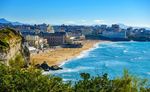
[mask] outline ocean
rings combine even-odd
[[[80,73],[86,72],[91,74],[91,76],[96,76],[101,75],[105,73],[108,73],[109,78],[114,78],[122,76],[125,69],[127,69],[132,76],[137,76],[141,78],[145,78],[150,79],[150,42],[103,42],[96,44],[94,47],[86,51],[84,51],[78,56],[72,59],[67,61],[60,66],[63,67],[63,70],[54,71],[50,71],[49,73],[59,77],[63,78],[64,81],[70,80],[73,81],[77,81],[81,79],[80,77]]]

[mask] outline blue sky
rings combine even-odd
[[[29,23],[33,24],[35,23],[40,24],[38,23],[58,24],[85,24],[89,25],[94,24],[106,24],[123,23],[127,25],[136,26],[143,26],[150,27],[150,0],[0,0],[0,18],[5,18],[12,21],[19,21],[25,23]]]

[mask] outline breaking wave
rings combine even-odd
[[[95,45],[91,48],[87,50],[82,51],[79,55],[71,59],[67,60],[60,64],[60,66],[62,66],[68,62],[74,60],[84,58],[89,56],[90,51],[92,51],[98,48],[99,48],[100,43],[101,43],[103,42],[99,42],[95,44],[93,44]]]
[[[87,72],[91,74],[93,76],[95,76],[97,73],[94,73],[94,71],[98,71],[98,73],[103,73],[104,72],[108,73],[110,78],[114,78],[120,76],[122,76],[124,69],[127,69],[133,75],[138,75],[139,77],[146,78],[150,79],[150,72],[148,72],[150,69],[150,48],[150,43],[146,42],[110,42],[108,43],[98,43],[88,50],[81,52],[80,55],[72,59],[68,60],[64,63],[62,63],[61,67],[63,67],[63,70],[54,71],[44,72],[46,74],[54,74],[54,75],[62,77],[65,80],[76,80],[80,78],[80,72]]]

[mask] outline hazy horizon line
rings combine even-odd
[[[145,27],[143,28],[147,27],[145,28],[150,28],[150,26],[145,25],[147,26],[141,25],[133,25],[120,22],[116,23],[103,23],[104,20],[97,20],[99,19],[96,20],[96,19],[92,21],[97,21],[99,23],[92,23],[90,24],[86,23],[86,22],[85,20],[83,24],[82,19],[80,23],[75,22],[77,23],[74,22],[73,24],[73,21],[67,21],[63,23],[52,23],[48,22],[44,21],[46,22],[41,21],[41,22],[32,23],[33,21],[24,22],[26,21],[22,22],[24,21],[14,20],[10,20],[7,18],[1,17],[3,18],[0,18],[1,19],[5,19],[10,22],[17,22],[27,25],[33,25],[37,24],[35,25],[44,24],[57,25],[64,25],[62,24],[67,25],[76,25],[81,26],[79,25],[83,26],[81,25],[86,26],[90,26],[101,25],[105,25],[110,26],[114,24],[118,24],[123,25],[129,27]]]

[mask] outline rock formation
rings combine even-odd
[[[20,34],[20,33],[14,30],[9,28],[4,28],[6,29],[1,29],[0,32],[0,62],[5,64],[8,65],[9,65],[11,60],[15,60],[15,59],[18,55],[21,56],[21,57],[26,65],[30,64],[29,63],[30,55],[28,48],[24,45],[25,43],[24,39],[23,38]],[[17,62],[19,62],[18,60]]]

